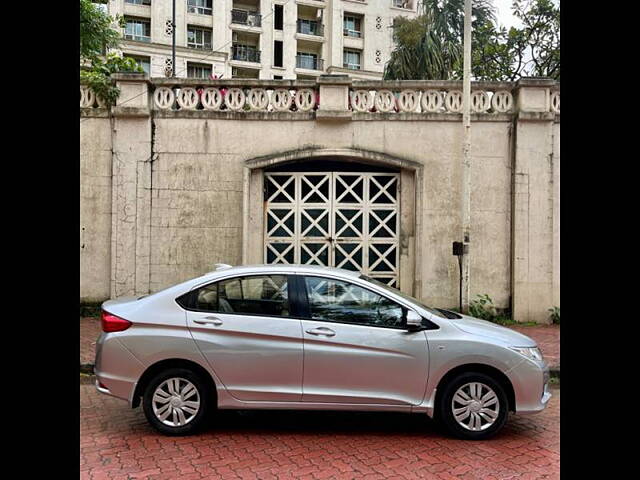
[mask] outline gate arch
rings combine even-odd
[[[360,235],[367,250],[374,257],[370,263],[366,252],[362,270],[396,286],[406,293],[412,294],[419,289],[421,276],[416,258],[420,258],[420,217],[415,213],[421,211],[422,189],[423,167],[419,162],[396,158],[380,152],[357,149],[328,149],[311,147],[245,160],[244,178],[243,263],[265,263],[271,250],[268,245],[274,241],[286,242],[292,240],[283,237],[293,236],[293,232],[279,231],[280,238],[269,237],[269,229],[275,225],[274,215],[269,213],[274,207],[266,196],[267,186],[272,194],[278,190],[276,184],[283,179],[310,189],[309,185],[321,181],[333,186],[324,190],[325,194],[335,187],[332,199],[323,198],[321,204],[310,206],[318,208],[331,208],[331,215],[335,214],[336,224],[326,223],[324,232],[315,235],[328,235],[325,239],[310,239],[316,249],[322,247],[321,243],[333,241],[331,254],[322,260],[332,259],[330,264],[353,269],[355,264],[348,261],[348,239],[330,238],[329,227],[333,234],[340,234],[340,224],[344,225],[345,211],[340,209],[350,206],[340,204],[344,199],[340,194],[351,179],[360,182],[368,193],[370,187],[376,194],[386,186],[392,191],[393,179],[397,180],[397,201],[395,205],[390,199],[381,209],[384,215],[376,215],[375,202],[377,197],[370,195],[365,199],[358,199],[359,206],[354,208],[368,212],[373,209],[372,219],[374,235],[367,237]],[[316,263],[298,237],[294,255],[289,255],[285,261],[292,263]],[[375,239],[376,229],[387,217],[392,218],[393,208],[396,216],[387,232],[397,229],[394,237],[389,233],[388,238]],[[379,259],[382,250],[395,255],[395,273],[381,270],[376,265],[391,265]],[[281,206],[301,209],[299,193],[289,190],[295,197],[286,198]],[[398,252],[394,252],[387,242],[394,242]],[[320,172],[324,163],[329,169]],[[368,223],[369,218],[360,212]],[[305,215],[307,225],[310,218]],[[373,265],[372,271],[366,270]]]

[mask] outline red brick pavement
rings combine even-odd
[[[402,479],[423,478],[437,480],[559,479],[559,422],[560,390],[556,389],[547,410],[532,416],[511,415],[505,429],[493,439],[477,442],[452,439],[440,433],[426,416],[417,414],[257,411],[245,412],[223,411],[218,414],[211,427],[199,435],[187,437],[164,437],[148,426],[140,408],[130,409],[125,402],[98,393],[92,385],[80,385],[80,471],[82,480],[176,479],[183,480],[219,478],[250,479]]]
[[[99,318],[91,317],[80,317],[80,365],[93,364],[95,359],[95,343],[101,332],[101,324]]]
[[[540,347],[550,367],[559,368],[560,362],[560,325],[543,325],[532,327],[510,327],[534,339]],[[80,364],[93,364],[95,355],[95,342],[101,332],[100,319],[93,317],[80,318]]]

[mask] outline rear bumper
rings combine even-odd
[[[137,381],[144,370],[144,365],[124,347],[117,337],[117,333],[103,334],[99,338],[96,345],[95,373],[96,377],[96,389],[100,392],[126,401],[131,402]]]

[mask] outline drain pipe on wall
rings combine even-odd
[[[471,157],[470,153],[471,141],[470,107],[471,91],[471,19],[472,13],[471,0],[465,0],[464,9],[464,41],[463,46],[464,50],[463,77],[463,137],[461,214],[462,234],[462,249],[459,256],[460,268],[460,305],[461,313],[468,313],[470,298],[470,262],[469,253],[471,216],[470,211],[471,169]]]

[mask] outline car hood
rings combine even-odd
[[[529,337],[514,330],[487,321],[464,315],[463,314],[461,319],[456,319],[450,320],[450,324],[463,331],[470,334],[495,339],[509,346],[526,347],[532,347],[536,346],[536,342]]]

